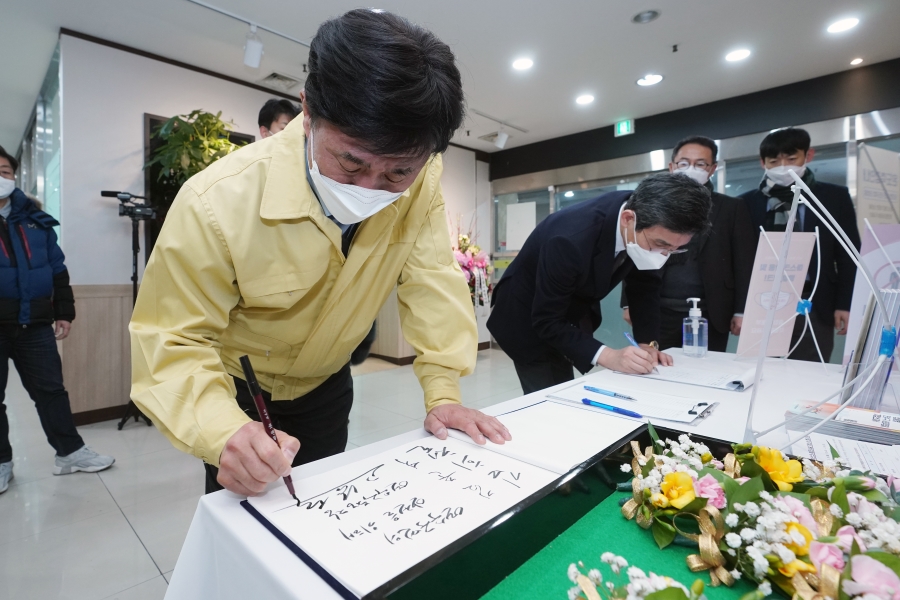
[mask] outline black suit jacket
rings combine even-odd
[[[613,274],[619,209],[629,198],[631,191],[609,193],[552,214],[536,227],[495,288],[492,300],[493,308],[487,326],[502,348],[514,361],[524,364],[545,361],[562,354],[583,374],[592,368],[592,360],[602,344],[592,336],[602,320],[599,302],[624,278],[629,282],[636,314],[641,314],[634,321],[634,335],[639,342],[646,343],[659,338],[659,271],[639,271],[627,256],[619,269]]]
[[[822,272],[815,295],[812,299],[813,311],[822,320],[829,323],[833,322],[835,310],[849,311],[855,282],[856,266],[834,237],[822,224],[820,220],[807,209],[804,220],[803,232],[813,232],[818,225],[820,235]],[[856,247],[860,249],[860,237],[858,232],[855,211],[847,187],[817,181],[811,188],[812,191],[838,223]],[[769,198],[757,189],[741,195],[747,205],[755,231],[764,224]],[[815,280],[817,268],[817,255],[815,249],[812,255],[809,273],[811,280]]]
[[[705,306],[705,316],[713,328],[722,333],[729,332],[732,317],[737,313],[743,313],[746,302],[754,260],[758,236],[754,231],[746,205],[742,200],[717,193],[712,193],[712,202],[709,219],[710,225],[699,241],[698,260],[703,282]],[[628,281],[623,286],[623,306],[630,306]],[[632,308],[630,316],[635,317],[635,312]]]

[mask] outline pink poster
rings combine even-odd
[[[880,249],[868,228],[862,224],[862,244],[860,252],[863,262],[873,275],[875,286],[879,289],[900,289],[900,280],[891,264]],[[842,363],[847,364],[859,338],[864,310],[871,294],[871,289],[858,269],[857,271],[849,319],[847,338]],[[900,224],[884,224],[872,226],[882,245],[896,268],[900,270]]]
[[[773,305],[772,291],[778,260],[777,252],[781,249],[785,233],[767,232],[769,244],[761,232],[757,249],[737,352],[738,357],[754,357],[758,356],[768,309]],[[789,352],[793,323],[792,318],[796,311],[807,273],[815,241],[815,233],[794,232],[792,236],[785,267],[784,276],[778,298],[774,303],[776,310],[775,318],[767,349],[767,356],[784,356]]]

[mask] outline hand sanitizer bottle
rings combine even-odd
[[[693,302],[693,306],[689,311],[689,317],[684,319],[683,324],[683,344],[682,349],[684,355],[697,358],[701,358],[706,356],[708,349],[708,323],[707,319],[701,317],[701,312],[698,306],[700,298],[688,298],[687,302]]]

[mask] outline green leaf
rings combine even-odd
[[[830,442],[828,442],[828,444],[832,459],[836,459],[841,457],[838,451],[834,448]]]
[[[762,479],[758,476],[752,478],[740,485],[738,489],[733,493],[729,499],[729,506],[732,506],[736,503],[745,503],[749,501],[753,501],[758,500],[761,492],[765,490]]]
[[[852,538],[851,550],[849,554],[852,557],[861,553],[861,551],[857,541],[855,538]]]
[[[652,424],[648,421],[647,425],[649,434],[654,444],[654,450],[656,450],[655,444],[660,439],[655,429]]]
[[[831,502],[838,505],[846,516],[850,511],[847,495],[843,482],[836,482],[831,495]]]
[[[703,508],[707,505],[709,499],[705,498],[698,497],[681,509],[681,512],[688,512],[694,514],[699,512]]]
[[[675,528],[670,524],[665,522],[660,519],[656,518],[651,526],[651,530],[654,539],[661,550],[669,545],[670,545],[675,538],[676,534]]]
[[[870,490],[859,492],[863,497],[870,501],[879,503],[887,501],[889,499],[882,492],[872,489],[874,490]]]
[[[680,588],[675,587],[672,587],[651,593],[645,596],[645,600],[687,600],[688,598],[684,591]]]

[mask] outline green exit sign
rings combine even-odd
[[[615,137],[621,137],[619,136],[629,135],[634,133],[634,123],[633,119],[626,120],[620,121],[615,124]]]

